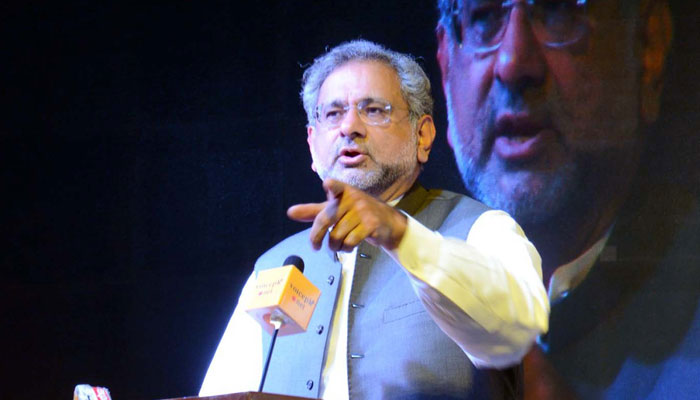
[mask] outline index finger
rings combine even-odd
[[[328,202],[322,203],[310,203],[294,205],[287,210],[287,214],[290,219],[300,222],[312,222],[316,217],[324,208]]]

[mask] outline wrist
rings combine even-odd
[[[400,244],[403,239],[406,232],[408,223],[408,219],[405,214],[397,210],[396,209],[393,216],[394,220],[391,238],[387,244],[387,250],[394,250],[398,248]]]

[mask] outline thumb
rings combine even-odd
[[[340,181],[331,178],[327,178],[327,179],[323,181],[323,187],[325,190],[327,195],[328,201],[332,201],[341,197],[346,188],[346,184]]]

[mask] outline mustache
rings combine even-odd
[[[552,117],[552,112],[556,112],[560,107],[544,98],[527,100],[526,93],[506,88],[501,84],[496,84],[495,89],[491,91],[481,111],[477,117],[477,122],[482,132],[483,145],[491,146],[498,136],[528,136],[543,128],[552,128],[557,131],[557,124]]]
[[[551,129],[559,133],[558,124],[554,117],[561,113],[560,107],[550,98],[542,96],[541,92],[535,88],[529,89],[519,89],[508,87],[501,83],[495,82],[482,104],[478,107],[474,116],[473,125],[474,134],[471,139],[471,146],[475,146],[479,151],[470,162],[472,168],[483,169],[494,156],[496,140],[500,137],[532,137],[543,129]],[[501,165],[505,168],[520,168],[517,160],[510,160]],[[561,135],[557,135],[559,140],[564,140]]]
[[[372,159],[371,149],[364,143],[358,143],[351,138],[344,137],[346,138],[340,138],[333,143],[332,148],[332,152],[334,155],[334,160],[336,160],[340,157],[349,152],[357,153],[361,153],[366,155]]]

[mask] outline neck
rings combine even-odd
[[[417,179],[420,169],[416,168],[413,172],[409,174],[398,179],[387,188],[378,194],[373,194],[379,199],[385,202],[389,202],[398,198],[404,195],[413,185]]]
[[[518,220],[528,237],[533,243],[541,255],[544,283],[548,284],[550,277],[557,268],[576,259],[603,237],[607,231],[611,227],[628,196],[635,181],[640,160],[643,141],[639,141],[632,147],[624,152],[612,149],[601,157],[586,160],[581,168],[586,173],[580,180],[577,191],[562,201],[565,205],[548,218],[535,222]]]
[[[603,237],[614,221],[614,217],[601,217],[593,223],[582,221],[578,224],[573,224],[569,221],[552,221],[546,224],[534,225],[522,225],[528,237],[533,243],[542,257],[542,265],[543,281],[547,286],[552,275],[559,267],[576,259]],[[551,229],[558,224],[559,229]]]
[[[542,258],[543,281],[547,284],[555,270],[561,266],[572,261],[580,256],[602,238],[613,224],[626,198],[628,190],[619,190],[618,195],[611,198],[606,198],[607,203],[592,204],[586,208],[570,208],[543,223],[527,224],[522,225],[528,237],[538,250]]]
[[[542,257],[543,280],[547,285],[551,276],[557,268],[576,259],[603,237],[614,222],[627,196],[629,188],[621,184],[616,191],[611,190],[603,193],[609,193],[611,196],[600,196],[595,199],[588,198],[589,201],[582,200],[575,204],[565,208],[547,220],[534,223],[522,222],[521,224],[528,237],[533,243]]]

